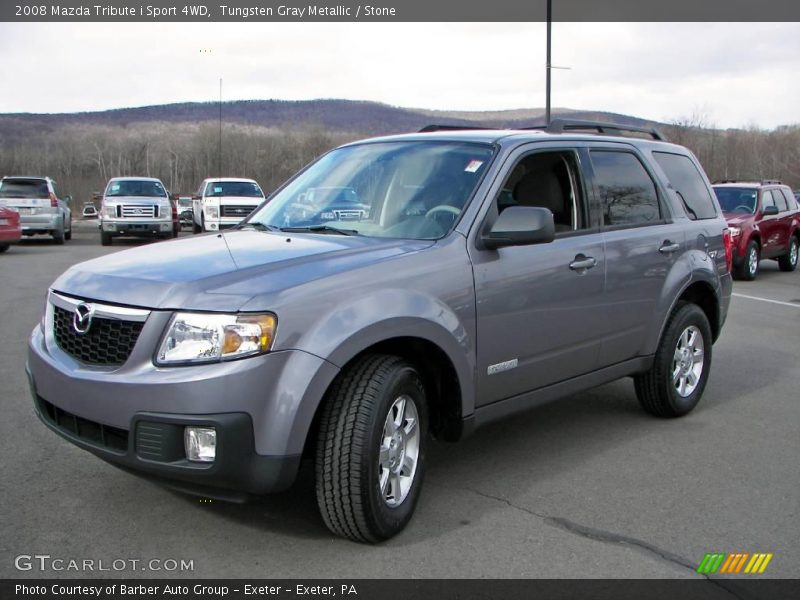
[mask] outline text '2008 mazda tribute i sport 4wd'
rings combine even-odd
[[[75,265],[52,283],[42,321],[30,338],[28,370],[37,413],[47,427],[110,463],[193,494],[233,500],[288,488],[304,455],[315,459],[317,501],[325,522],[334,533],[361,541],[379,541],[398,533],[410,519],[421,490],[429,435],[453,442],[488,421],[625,376],[634,376],[636,394],[648,413],[672,418],[691,412],[702,395],[711,367],[712,347],[725,320],[731,293],[731,249],[724,218],[700,165],[687,149],[660,140],[586,132],[589,125],[555,121],[547,131],[449,130],[441,128],[349,144],[329,152],[291,179],[241,225],[233,230],[127,250]],[[315,189],[343,188],[358,211],[330,210]]]

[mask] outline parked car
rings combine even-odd
[[[87,205],[83,207],[82,215],[84,218],[88,218],[90,219],[98,217],[98,211],[94,205]]]
[[[193,217],[193,213],[192,196],[179,196],[177,199],[177,209],[179,214],[180,224],[181,227],[192,227]]]
[[[195,234],[205,231],[217,231],[231,228],[237,225],[253,211],[265,198],[264,194],[257,182],[250,179],[224,178],[211,178],[203,181],[193,199],[193,230]]]
[[[11,245],[20,241],[22,235],[22,231],[19,214],[16,210],[2,206],[0,206],[0,253],[7,251]]]
[[[790,188],[773,179],[759,182],[727,181],[714,184],[714,190],[727,220],[734,244],[733,275],[739,279],[752,281],[757,277],[760,259],[776,259],[781,270],[790,272],[796,270],[800,245],[800,207]]]
[[[113,237],[128,236],[159,238],[177,237],[177,215],[169,196],[162,182],[156,178],[136,177],[117,177],[110,180],[107,185],[102,199],[100,219],[101,241],[103,246],[111,245]]]
[[[355,142],[329,152],[289,181],[236,230],[175,241],[167,253],[156,247],[135,248],[73,266],[51,285],[43,321],[31,334],[27,368],[37,413],[48,428],[110,463],[192,494],[231,500],[285,489],[293,482],[303,455],[314,459],[317,502],[325,522],[334,534],[374,543],[399,533],[410,519],[421,492],[429,434],[453,442],[488,422],[630,375],[644,410],[658,417],[679,417],[696,408],[709,378],[713,345],[725,322],[731,295],[731,245],[726,223],[698,160],[687,150],[648,130],[653,140],[635,138],[570,132],[570,122],[556,121],[546,132],[494,130],[438,131]],[[355,191],[358,202],[369,207],[360,220],[348,215],[298,214],[294,208],[330,182]]]
[[[14,208],[19,214],[23,235],[30,236],[41,234],[51,235],[56,244],[63,244],[65,240],[70,240],[72,235],[72,215],[70,205],[72,199],[68,196],[62,196],[55,181],[48,177],[31,177],[7,176],[0,179],[0,206]]]

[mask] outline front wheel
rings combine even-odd
[[[663,333],[650,370],[634,377],[635,390],[642,407],[650,414],[660,417],[678,417],[689,413],[698,403],[704,390],[710,370],[712,353],[712,337],[711,330],[707,317],[701,308],[695,304],[681,303],[674,311]]]
[[[111,246],[112,244],[112,237],[109,233],[103,232],[101,230],[101,245],[104,246]]]
[[[420,376],[413,366],[398,356],[368,355],[351,364],[336,380],[328,393],[321,417],[316,454],[316,492],[319,509],[326,525],[333,533],[356,541],[375,543],[389,538],[400,532],[410,520],[420,494],[425,466],[425,453],[428,423],[425,391]]]
[[[797,267],[800,242],[798,242],[798,237],[794,236],[790,238],[789,248],[786,254],[778,258],[779,268],[785,272],[793,272]]]

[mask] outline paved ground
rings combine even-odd
[[[486,428],[459,445],[434,444],[424,492],[412,525],[398,538],[374,548],[330,537],[317,514],[310,469],[306,468],[292,491],[248,505],[202,504],[119,471],[57,437],[40,424],[33,414],[23,371],[27,335],[39,320],[47,285],[70,264],[122,248],[101,248],[96,231],[85,229],[63,248],[32,240],[0,256],[0,451],[3,483],[0,516],[0,577],[43,575],[36,572],[20,573],[13,568],[15,555],[43,554],[70,559],[193,559],[195,577],[695,577],[694,568],[707,551],[774,552],[766,576],[800,577],[800,273],[782,274],[775,263],[765,261],[761,277],[755,283],[737,283],[728,324],[714,351],[714,367],[703,401],[690,417],[667,422],[648,417],[638,407],[630,380],[617,382]],[[124,575],[168,575],[125,571]],[[740,295],[776,300],[783,304],[748,298]]]

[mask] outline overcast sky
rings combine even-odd
[[[438,109],[489,110],[544,107],[545,25],[540,23],[473,24],[303,23],[106,24],[0,23],[0,112],[70,112],[178,102],[217,100],[222,76],[224,100],[342,98],[372,100],[400,106]],[[664,121],[702,113],[710,123],[724,128],[754,125],[769,127],[800,122],[800,24],[702,23],[625,23],[621,24],[557,23],[553,26],[553,64],[572,68],[553,71],[553,106],[611,111]]]

